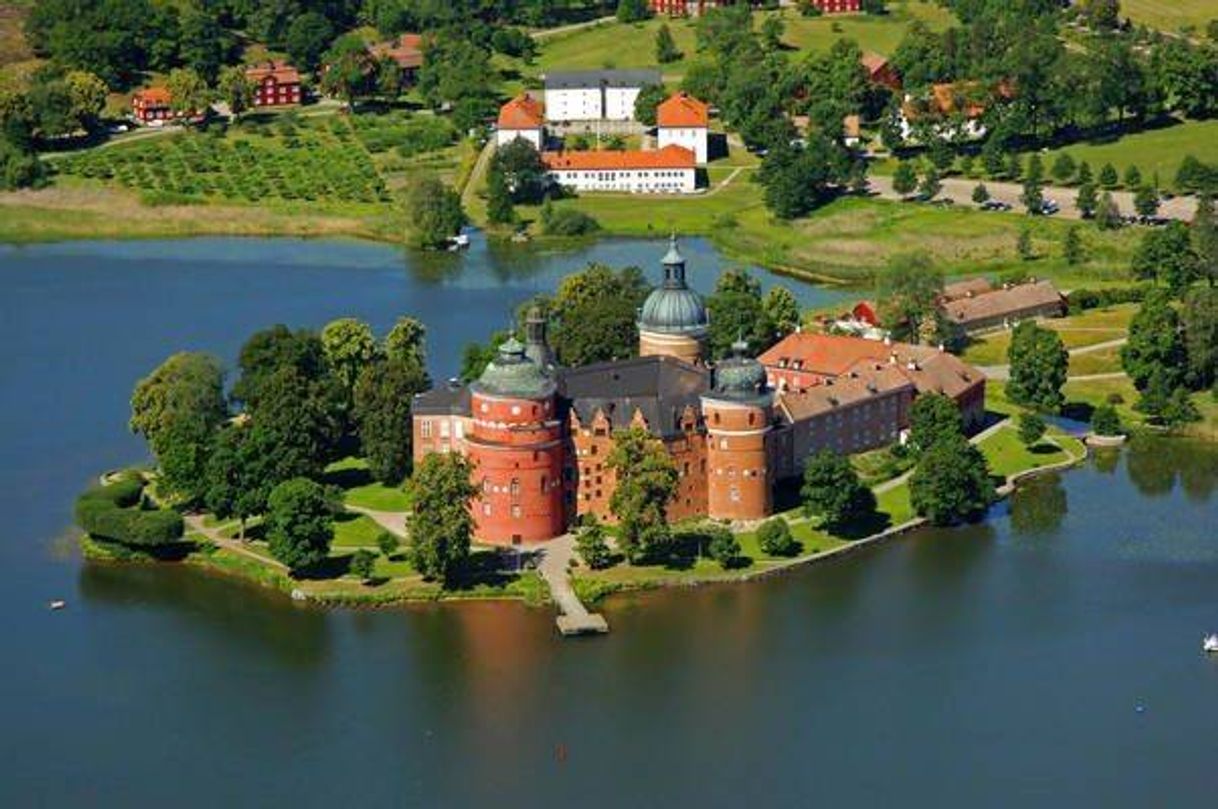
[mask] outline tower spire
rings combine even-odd
[[[675,231],[670,234],[669,248],[662,260],[665,275],[664,286],[671,289],[681,289],[686,288],[685,271],[685,261],[679,249]]]

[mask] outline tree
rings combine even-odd
[[[619,0],[617,7],[616,16],[619,22],[626,23],[640,22],[651,17],[651,10],[646,0]]]
[[[217,86],[219,100],[227,105],[233,116],[238,116],[252,106],[253,100],[253,88],[248,79],[243,68],[239,66],[226,66],[220,70]]]
[[[1213,199],[1209,194],[1203,194],[1199,197],[1191,228],[1194,252],[1197,257],[1197,268],[1199,276],[1213,288],[1218,282],[1218,217],[1216,217]]]
[[[1178,316],[1167,295],[1161,291],[1157,291],[1147,296],[1130,322],[1128,341],[1120,350],[1123,369],[1139,390],[1146,390],[1156,372],[1161,376],[1160,387],[1168,392],[1182,384],[1187,358]]]
[[[1066,231],[1063,238],[1063,255],[1068,265],[1075,266],[1083,262],[1085,256],[1078,226],[1070,226]]]
[[[258,436],[247,426],[234,425],[221,428],[211,446],[206,465],[206,485],[203,498],[208,509],[221,519],[236,517],[240,523],[239,538],[244,539],[246,522],[253,516],[263,512],[273,484],[269,468],[273,459],[264,453]]]
[[[647,84],[642,87],[635,99],[634,110],[636,120],[647,126],[655,126],[657,119],[657,108],[668,96],[668,91],[660,84]]]
[[[171,96],[170,105],[173,110],[191,116],[205,116],[210,100],[210,92],[204,79],[194,70],[186,68],[172,70],[166,80],[166,85]]]
[[[1110,163],[1105,163],[1101,168],[1098,176],[1099,184],[1104,188],[1110,190],[1115,188],[1119,181],[1118,175],[1114,166]]]
[[[1098,31],[1115,29],[1119,24],[1119,0],[1083,0],[1079,5],[1083,19],[1089,28]]]
[[[293,368],[304,378],[312,380],[322,380],[326,371],[324,352],[319,336],[314,332],[302,329],[293,332],[281,323],[251,335],[240,349],[238,363],[241,373],[233,389],[233,398],[242,402],[250,409],[256,408],[263,397],[262,392],[266,382],[275,372],[285,367]]]
[[[662,23],[656,32],[655,41],[655,53],[657,62],[661,64],[667,64],[678,61],[684,56],[677,47],[667,23]]]
[[[1044,202],[1042,186],[1043,176],[1043,167],[1039,155],[1033,154],[1028,163],[1028,170],[1024,179],[1021,200],[1030,214],[1038,214],[1042,213]]]
[[[338,507],[334,495],[319,484],[306,478],[293,478],[277,485],[269,494],[265,524],[269,550],[274,558],[288,567],[293,576],[317,565],[327,557],[333,535],[333,516]]]
[[[414,510],[408,519],[410,539],[409,554],[411,563],[425,578],[442,581],[447,586],[454,584],[463,572],[469,555],[473,526],[470,502],[480,492],[471,479],[473,467],[469,460],[458,453],[431,453],[426,455],[415,471],[410,484],[414,497]]]
[[[766,294],[762,304],[763,315],[767,325],[774,331],[771,339],[778,339],[792,333],[799,326],[801,319],[799,306],[797,300],[792,292],[784,286],[775,284]]]
[[[377,342],[370,326],[364,321],[349,317],[334,320],[324,326],[320,335],[323,353],[329,372],[336,381],[349,403],[353,399],[356,382],[364,370],[376,359],[378,352]]]
[[[1199,420],[1200,416],[1187,391],[1182,385],[1173,385],[1171,380],[1174,375],[1164,368],[1154,368],[1134,408],[1160,424],[1169,428]]]
[[[1021,413],[1018,420],[1018,435],[1021,442],[1028,447],[1032,447],[1039,443],[1047,431],[1047,426],[1043,418],[1035,413]]]
[[[1180,319],[1182,324],[1187,366],[1187,380],[1190,387],[1197,389],[1213,387],[1218,376],[1218,290],[1212,287],[1199,287],[1189,291],[1185,297]]]
[[[356,100],[370,93],[373,87],[376,66],[375,61],[359,35],[355,33],[348,33],[336,39],[321,59],[327,67],[322,74],[321,87],[326,94],[344,99],[350,109],[354,109]]]
[[[916,398],[910,410],[909,442],[916,453],[923,454],[938,442],[951,437],[963,434],[963,420],[960,410],[953,400],[943,394],[925,394]]]
[[[314,11],[309,11],[295,18],[287,29],[285,50],[295,66],[300,69],[311,73],[317,70],[321,63],[321,58],[334,36],[334,29],[329,20],[324,16]]]
[[[1068,184],[1075,176],[1077,169],[1075,162],[1068,153],[1062,152],[1056,159],[1052,167],[1052,175],[1057,182],[1061,184]]]
[[[800,549],[800,544],[792,535],[787,520],[780,516],[774,516],[762,523],[757,530],[758,544],[762,551],[771,556],[794,556]]]
[[[512,197],[502,170],[493,164],[488,173],[487,198],[487,219],[491,224],[500,225],[511,225],[516,223],[517,219],[515,210],[512,204]]]
[[[838,528],[870,515],[875,510],[876,500],[872,491],[861,482],[857,472],[846,457],[830,450],[822,450],[808,457],[804,471],[804,479],[801,491],[804,514],[808,517],[820,517],[824,526]]]
[[[785,31],[785,23],[780,15],[768,15],[763,19],[759,29],[760,37],[765,51],[776,52],[782,48],[782,36]]]
[[[1094,185],[1088,181],[1080,182],[1076,200],[1076,207],[1080,214],[1084,218],[1090,218],[1095,215],[1098,203],[1096,189]]]
[[[1106,191],[1101,198],[1095,212],[1095,219],[1097,226],[1102,230],[1113,230],[1121,227],[1121,215],[1120,210],[1111,193]]]
[[[1094,180],[1093,174],[1089,162],[1085,160],[1079,162],[1075,179],[1080,186],[1089,183],[1093,184]]]
[[[982,183],[978,183],[974,188],[972,192],[972,200],[979,205],[983,204],[990,199],[990,195],[986,186]]]
[[[400,541],[397,535],[387,530],[382,530],[377,538],[377,545],[378,549],[386,558],[391,560],[398,550],[400,546]]]
[[[990,179],[996,179],[1002,177],[1005,172],[1006,161],[1003,149],[996,139],[992,138],[983,146],[981,154],[983,167],[986,174]]]
[[[491,163],[491,169],[501,172],[511,195],[511,201],[515,203],[539,203],[545,198],[548,187],[548,172],[536,148],[527,140],[518,138],[497,149]]]
[[[570,274],[562,280],[548,309],[552,324],[551,343],[561,364],[570,367],[634,356],[638,348],[637,314],[650,290],[646,280],[638,268],[629,267],[616,271],[603,265],[591,264],[581,272]]]
[[[384,58],[376,60],[375,77],[374,82],[376,93],[387,99],[396,99],[400,94],[403,88],[404,76],[402,69],[398,63],[392,58]]]
[[[231,46],[231,39],[227,32],[221,27],[214,13],[192,4],[185,7],[180,16],[179,43],[179,59],[186,67],[194,71],[206,82],[214,82]]]
[[[984,455],[961,435],[945,437],[922,454],[910,479],[910,500],[915,512],[935,525],[949,525],[982,517],[997,497]]]
[[[786,139],[780,139],[772,145],[763,160],[757,178],[764,188],[764,197],[767,208],[781,219],[791,219],[806,215],[834,197],[848,179],[851,166],[849,156],[841,144],[818,133],[812,133],[803,146],[793,145]]]
[[[1162,281],[1173,294],[1177,294],[1192,284],[1198,277],[1198,259],[1193,251],[1188,225],[1179,221],[1173,221],[1165,227],[1147,231],[1138,245],[1131,260],[1131,270],[1137,278]]]
[[[399,317],[384,339],[382,351],[388,360],[412,363],[424,369],[426,364],[426,353],[425,346],[426,328],[422,322],[412,317]]]
[[[105,106],[108,88],[104,82],[94,74],[84,71],[70,71],[64,78],[71,104],[71,114],[81,128],[87,131],[93,131],[97,129]]]
[[[675,465],[663,445],[643,428],[635,426],[615,434],[613,447],[608,457],[607,466],[616,473],[617,483],[610,500],[610,510],[619,521],[618,546],[632,562],[661,556],[671,544],[671,534],[666,515],[667,506],[676,488],[678,475]]]
[[[370,364],[363,369],[354,390],[353,420],[357,426],[362,453],[368,462],[370,472],[375,479],[387,484],[399,483],[409,471],[412,455],[412,430],[411,409],[414,396],[428,389],[428,380],[422,366],[412,361],[400,359],[383,359]]]
[[[1050,412],[1057,412],[1065,401],[1061,389],[1067,379],[1069,356],[1057,331],[1043,328],[1031,320],[1025,320],[1015,328],[1008,351],[1008,360],[1010,364],[1010,377],[1006,387],[1007,396],[1014,403]]]
[[[713,524],[706,527],[708,555],[717,562],[724,569],[729,569],[739,566],[743,560],[741,558],[741,546],[732,531],[724,525]]]
[[[1119,417],[1113,405],[1105,403],[1096,407],[1092,412],[1090,421],[1093,432],[1101,436],[1113,436],[1122,434],[1122,428]]]
[[[1022,174],[1022,162],[1019,153],[1010,153],[1006,168],[1006,172],[1007,178],[1013,182],[1019,180]]]
[[[229,414],[223,391],[223,372],[218,361],[210,355],[184,352],[173,355],[137,384],[131,400],[132,414],[129,427],[145,437],[161,469],[160,489],[163,493],[179,495],[189,501],[201,498],[207,489],[206,463],[214,433]]]
[[[591,522],[581,527],[576,536],[576,551],[587,566],[593,570],[605,569],[612,564],[613,556],[607,542],[607,535],[604,526],[593,517]]]
[[[1129,189],[1137,189],[1142,183],[1142,179],[1140,171],[1137,166],[1132,164],[1125,169],[1123,180],[1125,187]]]
[[[1137,188],[1134,198],[1134,208],[1138,215],[1145,217],[1151,217],[1156,215],[1158,211],[1160,203],[1159,195],[1156,189],[1148,185],[1143,185]]]
[[[354,553],[350,558],[349,567],[350,572],[362,580],[363,582],[368,583],[372,578],[374,570],[376,557],[374,553],[367,549],[361,548]]]
[[[1016,250],[1021,259],[1027,261],[1033,259],[1035,255],[1030,228],[1025,226],[1020,229],[1017,237]]]
[[[407,206],[414,230],[416,243],[421,247],[436,248],[444,246],[450,238],[458,234],[467,221],[458,193],[435,177],[423,177],[412,186],[408,195]]]
[[[943,290],[943,272],[934,266],[928,254],[920,252],[893,256],[878,276],[876,285],[882,324],[899,338],[916,340],[924,331],[924,324],[934,321],[938,300]]]
[[[924,200],[929,200],[938,195],[942,188],[938,173],[935,168],[932,167],[927,169],[922,179],[918,189],[920,198]]]
[[[767,348],[775,341],[774,328],[767,318],[761,295],[761,284],[745,269],[729,269],[721,274],[716,283],[715,291],[707,300],[710,323],[708,342],[709,353],[717,360],[731,355],[733,345],[743,338],[748,342],[750,353],[756,353]]]
[[[917,175],[913,165],[908,161],[900,161],[894,172],[892,183],[894,191],[903,197],[905,197],[912,193],[917,187]]]

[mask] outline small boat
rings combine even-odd
[[[451,250],[458,250],[470,247],[470,237],[464,232],[450,238]]]
[[[1218,634],[1210,634],[1204,638],[1202,647],[1204,652],[1218,654]]]
[[[66,607],[66,602],[63,600],[52,600],[49,604],[49,609],[54,610],[60,610]]]

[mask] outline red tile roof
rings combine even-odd
[[[942,294],[944,300],[951,301],[991,292],[994,288],[988,278],[982,277],[976,277],[945,285]]]
[[[709,105],[682,92],[673,95],[657,106],[657,125],[661,127],[707,127],[709,120]]]
[[[167,87],[155,87],[145,88],[138,91],[133,95],[133,102],[143,103],[143,105],[160,106],[168,106],[171,102],[172,96]]]
[[[517,130],[522,129],[536,129],[542,127],[544,122],[543,105],[528,93],[524,93],[514,98],[502,106],[499,113],[497,123],[499,129]]]
[[[299,84],[301,79],[300,75],[296,68],[284,61],[269,61],[246,66],[245,75],[253,83],[260,83],[268,77],[273,77],[278,84]]]
[[[423,37],[418,34],[405,33],[393,40],[374,44],[370,47],[370,51],[376,58],[391,58],[403,68],[419,68],[423,63]]]
[[[655,151],[579,151],[547,152],[542,155],[543,161],[551,171],[592,170],[671,169],[693,169],[697,166],[693,151],[674,145],[670,145]]]
[[[823,384],[810,387],[802,391],[784,391],[779,394],[779,405],[791,421],[796,422],[812,418],[837,409],[851,406],[881,395],[890,394],[903,389],[914,389],[913,383],[894,367],[883,364],[866,369],[860,369],[856,377],[845,376]]]

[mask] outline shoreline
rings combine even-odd
[[[317,580],[295,580],[265,565],[251,563],[223,549],[186,535],[183,542],[193,542],[195,547],[175,561],[158,560],[149,555],[100,543],[82,532],[78,544],[86,564],[183,564],[206,574],[222,576],[277,593],[300,607],[327,609],[406,608],[419,605],[468,601],[514,601],[529,607],[553,607],[548,591],[537,570],[529,570],[516,581],[522,586],[516,591],[475,587],[469,590],[445,590],[433,583],[409,583],[400,579],[396,590],[382,592],[358,582],[329,581],[329,587]],[[714,575],[654,578],[629,582],[610,582],[573,575],[572,582],[581,601],[587,606],[601,604],[611,596],[663,589],[746,584],[789,573],[879,545],[927,526],[927,519],[919,517],[829,549],[787,559],[750,571],[717,571]],[[1077,467],[1091,455],[1091,449],[1080,439],[1081,455],[1062,449],[1070,456],[1064,461],[1011,474],[997,490],[995,505],[1006,500],[1024,479]],[[581,564],[575,571],[588,570]],[[393,585],[393,579],[380,586]],[[535,588],[540,583],[540,596]]]

